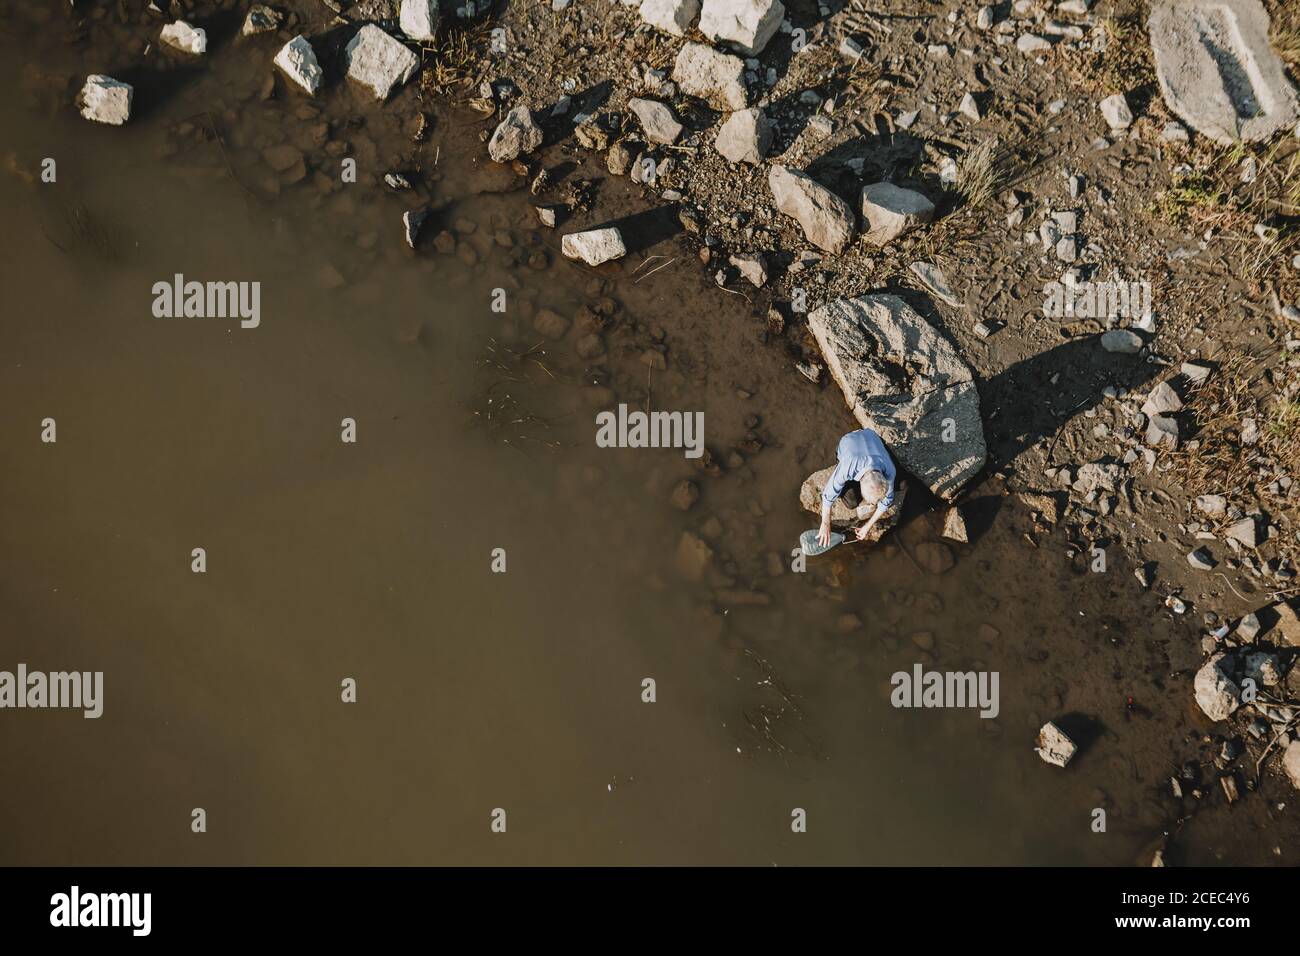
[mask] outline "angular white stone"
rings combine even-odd
[[[312,47],[304,36],[298,35],[278,51],[273,63],[292,81],[309,94],[314,95],[321,85],[323,74]]]
[[[1206,662],[1197,673],[1194,680],[1194,694],[1196,702],[1203,712],[1213,721],[1226,720],[1239,706],[1241,693],[1240,689],[1227,672],[1224,663],[1226,655],[1218,652]]]
[[[400,9],[399,24],[402,33],[410,39],[418,41],[426,41],[435,39],[439,20],[439,0],[402,0]]]
[[[1099,107],[1109,127],[1115,131],[1126,129],[1133,123],[1133,116],[1126,99],[1123,94],[1115,94],[1104,99],[1099,103]]]
[[[700,12],[700,0],[642,0],[639,9],[639,15],[643,21],[667,33],[681,37],[692,27]]]
[[[933,219],[936,207],[923,195],[915,191],[899,187],[891,183],[882,182],[865,186],[861,193],[861,210],[866,230],[866,240],[873,245],[883,246],[907,232]]]
[[[1169,383],[1165,381],[1158,384],[1152,389],[1142,406],[1142,412],[1148,416],[1169,414],[1181,411],[1183,404],[1181,398]]]
[[[96,74],[88,76],[77,98],[77,104],[82,116],[91,121],[113,125],[121,125],[128,121],[133,95],[133,87],[108,76]]]
[[[722,125],[715,139],[715,149],[731,163],[743,162],[753,164],[761,163],[771,147],[773,136],[772,127],[763,110],[759,106],[734,112]]]
[[[385,100],[395,87],[402,85],[414,74],[419,65],[419,60],[408,48],[373,24],[366,24],[346,46],[344,56],[348,78],[370,89],[377,100]]]
[[[955,506],[948,509],[945,514],[942,537],[962,543],[968,543],[969,539],[966,523],[960,509]]]
[[[1049,721],[1040,730],[1035,751],[1047,763],[1064,768],[1077,752],[1077,747],[1071,739],[1054,723]]]
[[[785,14],[785,8],[780,0],[704,0],[698,30],[714,42],[730,44],[749,56],[754,56],[761,52],[780,27]]]
[[[672,77],[682,92],[705,100],[717,108],[728,111],[743,110],[747,105],[747,94],[744,82],[744,63],[739,57],[720,52],[704,44],[686,43],[676,56]]]
[[[205,30],[194,27],[186,21],[179,20],[163,27],[160,36],[162,42],[173,48],[194,55],[204,54],[207,49],[207,36]]]
[[[841,253],[852,240],[855,228],[855,220],[852,210],[843,199],[805,174],[784,166],[775,165],[769,171],[768,182],[778,211],[797,220],[808,240],[826,252]]]
[[[628,101],[628,106],[638,118],[648,141],[661,144],[674,144],[684,128],[668,106],[659,101],[634,97]]]
[[[490,158],[499,163],[505,163],[532,152],[542,144],[544,136],[543,132],[533,119],[531,112],[527,106],[521,105],[512,108],[496,129],[489,141],[488,147]]]
[[[763,255],[756,253],[741,253],[730,255],[729,260],[730,264],[739,270],[742,276],[749,280],[756,287],[761,288],[768,280],[768,271],[766,259]]]
[[[623,257],[627,251],[620,232],[615,226],[562,236],[562,251],[565,256],[572,259],[580,259],[590,266],[596,266],[608,261]]]

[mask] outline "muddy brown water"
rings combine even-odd
[[[974,539],[946,575],[923,574],[908,555],[939,533],[940,513],[917,493],[894,545],[863,555],[843,551],[793,573],[789,552],[812,519],[797,510],[801,477],[831,460],[836,439],[854,424],[836,394],[800,380],[779,348],[762,346],[750,302],[712,289],[685,246],[670,238],[594,273],[561,260],[557,235],[536,227],[526,192],[494,193],[471,116],[438,110],[429,142],[410,144],[411,91],[381,112],[334,86],[315,104],[284,93],[260,99],[268,46],[226,44],[173,90],[153,76],[128,128],[96,128],[74,115],[62,84],[110,64],[14,25],[0,43],[0,83],[24,94],[0,99],[10,173],[0,179],[5,332],[0,439],[7,450],[0,507],[0,668],[103,670],[104,717],[89,721],[70,711],[1,711],[3,863],[1130,864],[1187,810],[1169,796],[1168,778],[1197,746],[1183,661],[1197,633],[1162,613],[1118,554],[1105,576],[1066,556],[1063,535],[1023,539],[1031,519],[993,480],[971,493]],[[724,474],[703,476],[678,450],[596,448],[594,412],[613,402],[705,413],[707,442]],[[914,665],[1000,672],[1000,715],[984,721],[972,710],[898,710],[889,705],[890,675]],[[262,282],[261,325],[151,315],[152,285],[180,273],[191,279]],[[1273,844],[1263,820],[1206,811],[1175,844],[1187,862],[1263,862]],[[423,194],[438,208],[415,255],[402,245],[400,212],[411,203],[374,182],[415,159],[439,178]],[[609,299],[618,306],[595,359],[575,355],[578,330],[552,344],[532,330],[538,307],[565,315]],[[1030,748],[1046,719],[1079,719],[1092,739],[1068,771],[1044,765]],[[706,581],[683,580],[674,558],[684,529],[709,539],[717,555]],[[288,186],[263,162],[263,149],[285,142],[304,144],[306,178]],[[363,181],[342,187],[328,142],[347,142]],[[698,482],[703,497],[687,514],[668,503],[682,477]],[[728,461],[755,415],[763,450]],[[431,237],[446,227],[460,234],[460,254],[439,255]],[[24,182],[45,156],[57,159],[57,183]],[[662,337],[668,368],[650,370],[639,357]],[[497,232],[547,266],[518,265]],[[612,208],[633,195],[618,181],[602,185]],[[768,604],[729,604],[728,591],[764,595]],[[57,444],[39,441],[45,417],[57,419]],[[357,420],[356,444],[340,441],[341,419]],[[340,702],[342,679],[357,680],[357,703]],[[190,832],[193,808],[207,811],[207,834]],[[206,549],[207,573],[190,572],[194,547]],[[507,811],[507,833],[490,832],[493,809]],[[1109,813],[1104,835],[1091,830],[1095,807]],[[807,811],[807,833],[791,832],[794,809]],[[506,549],[506,573],[490,570],[494,548]],[[490,308],[496,288],[508,291],[505,313]],[[656,681],[657,701],[642,702],[643,679]]]

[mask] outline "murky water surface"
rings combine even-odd
[[[0,441],[6,450],[0,520],[0,666],[104,671],[105,716],[92,721],[62,710],[0,713],[6,863],[835,863],[1130,863],[1175,814],[1166,796],[1187,697],[1165,688],[1170,648],[1197,638],[1164,622],[1125,567],[1099,578],[1051,535],[1025,540],[1031,517],[993,482],[971,499],[974,540],[945,575],[924,574],[912,558],[917,544],[938,539],[940,516],[918,495],[893,546],[791,570],[790,550],[811,519],[797,510],[797,486],[853,424],[834,390],[818,391],[793,374],[780,348],[763,348],[747,302],[712,291],[685,249],[668,239],[596,274],[562,260],[556,234],[537,227],[526,193],[497,194],[470,115],[435,111],[429,140],[412,144],[409,98],[378,113],[348,89],[262,99],[268,46],[225,41],[208,65],[138,77],[138,114],[125,129],[95,128],[69,110],[64,86],[112,65],[17,23],[0,43],[0,114],[8,171],[0,180],[5,306]],[[594,412],[617,403],[704,412],[707,442],[723,474],[706,476],[678,450],[596,448]],[[914,666],[1000,672],[1000,714],[891,708],[889,675]],[[174,277],[261,282],[260,326],[212,318],[154,318],[152,288]],[[1095,739],[1067,772],[1044,765],[1030,748],[1041,722],[1086,713]],[[418,166],[439,178],[419,197],[436,208],[416,254],[402,244],[400,213],[417,202],[375,183],[384,171]],[[716,555],[703,581],[684,580],[676,561],[684,530],[708,540]],[[540,308],[577,320],[565,339],[551,343],[533,329]],[[699,482],[703,497],[687,514],[668,503],[679,479]],[[57,184],[26,183],[44,156],[57,159]],[[598,328],[603,354],[579,358],[578,340]],[[342,155],[358,158],[359,183],[338,183]],[[207,810],[208,834],[190,832],[192,808]],[[489,832],[492,809],[507,810],[507,834]],[[454,255],[433,246],[442,229],[458,237]],[[1105,836],[1089,828],[1097,806],[1110,812]],[[57,420],[57,444],[38,440],[45,417]],[[340,681],[357,680],[357,703],[340,702]],[[195,547],[206,549],[207,573],[190,572]],[[342,419],[357,421],[357,442],[340,441]],[[807,833],[791,832],[793,809],[807,811]],[[667,368],[641,361],[661,341]],[[507,573],[491,572],[494,548],[505,549]],[[657,702],[642,702],[643,679],[655,680]],[[507,290],[506,312],[491,309],[496,288]]]

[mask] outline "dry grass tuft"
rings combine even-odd
[[[421,77],[421,88],[428,93],[449,96],[462,91],[477,73],[481,66],[491,40],[491,32],[495,24],[495,17],[489,17],[479,22],[464,26],[450,26],[434,44],[424,47],[424,67]]]
[[[1215,493],[1231,494],[1236,490],[1270,483],[1284,477],[1300,481],[1300,374],[1290,367],[1287,352],[1232,355],[1203,383],[1189,391],[1184,412],[1193,425],[1191,446],[1186,444],[1170,455],[1172,477],[1192,495]],[[1252,444],[1242,441],[1243,422],[1253,419],[1259,437]],[[1277,512],[1297,512],[1296,496],[1277,502]]]
[[[1270,40],[1274,48],[1291,70],[1293,78],[1300,80],[1300,7],[1292,0],[1268,0],[1266,6],[1270,15]]]
[[[1175,174],[1172,185],[1153,203],[1150,210],[1172,223],[1196,233],[1212,230],[1229,248],[1228,260],[1237,278],[1257,289],[1268,279],[1280,288],[1300,285],[1290,260],[1300,252],[1300,152],[1289,137],[1281,137],[1269,146],[1222,146],[1201,141],[1191,155],[1192,162]]]
[[[1119,14],[1112,14],[1101,22],[1107,39],[1105,52],[1096,54],[1091,71],[1106,94],[1127,93],[1155,82],[1155,70],[1146,27],[1149,11],[1149,3],[1138,3],[1135,8]]]

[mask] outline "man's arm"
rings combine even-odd
[[[865,538],[880,518],[888,510],[888,506],[883,498],[877,505],[872,515],[856,532],[857,537],[860,541]]]
[[[835,502],[841,495],[850,478],[851,467],[847,460],[840,460],[831,475],[828,479],[822,493],[822,515],[824,521],[829,521],[830,514]]]
[[[841,459],[827,481],[822,493],[822,504],[821,521],[818,537],[819,543],[823,546],[829,545],[831,530],[831,513],[835,502],[842,493],[849,479],[851,469],[849,462],[845,459]]]

